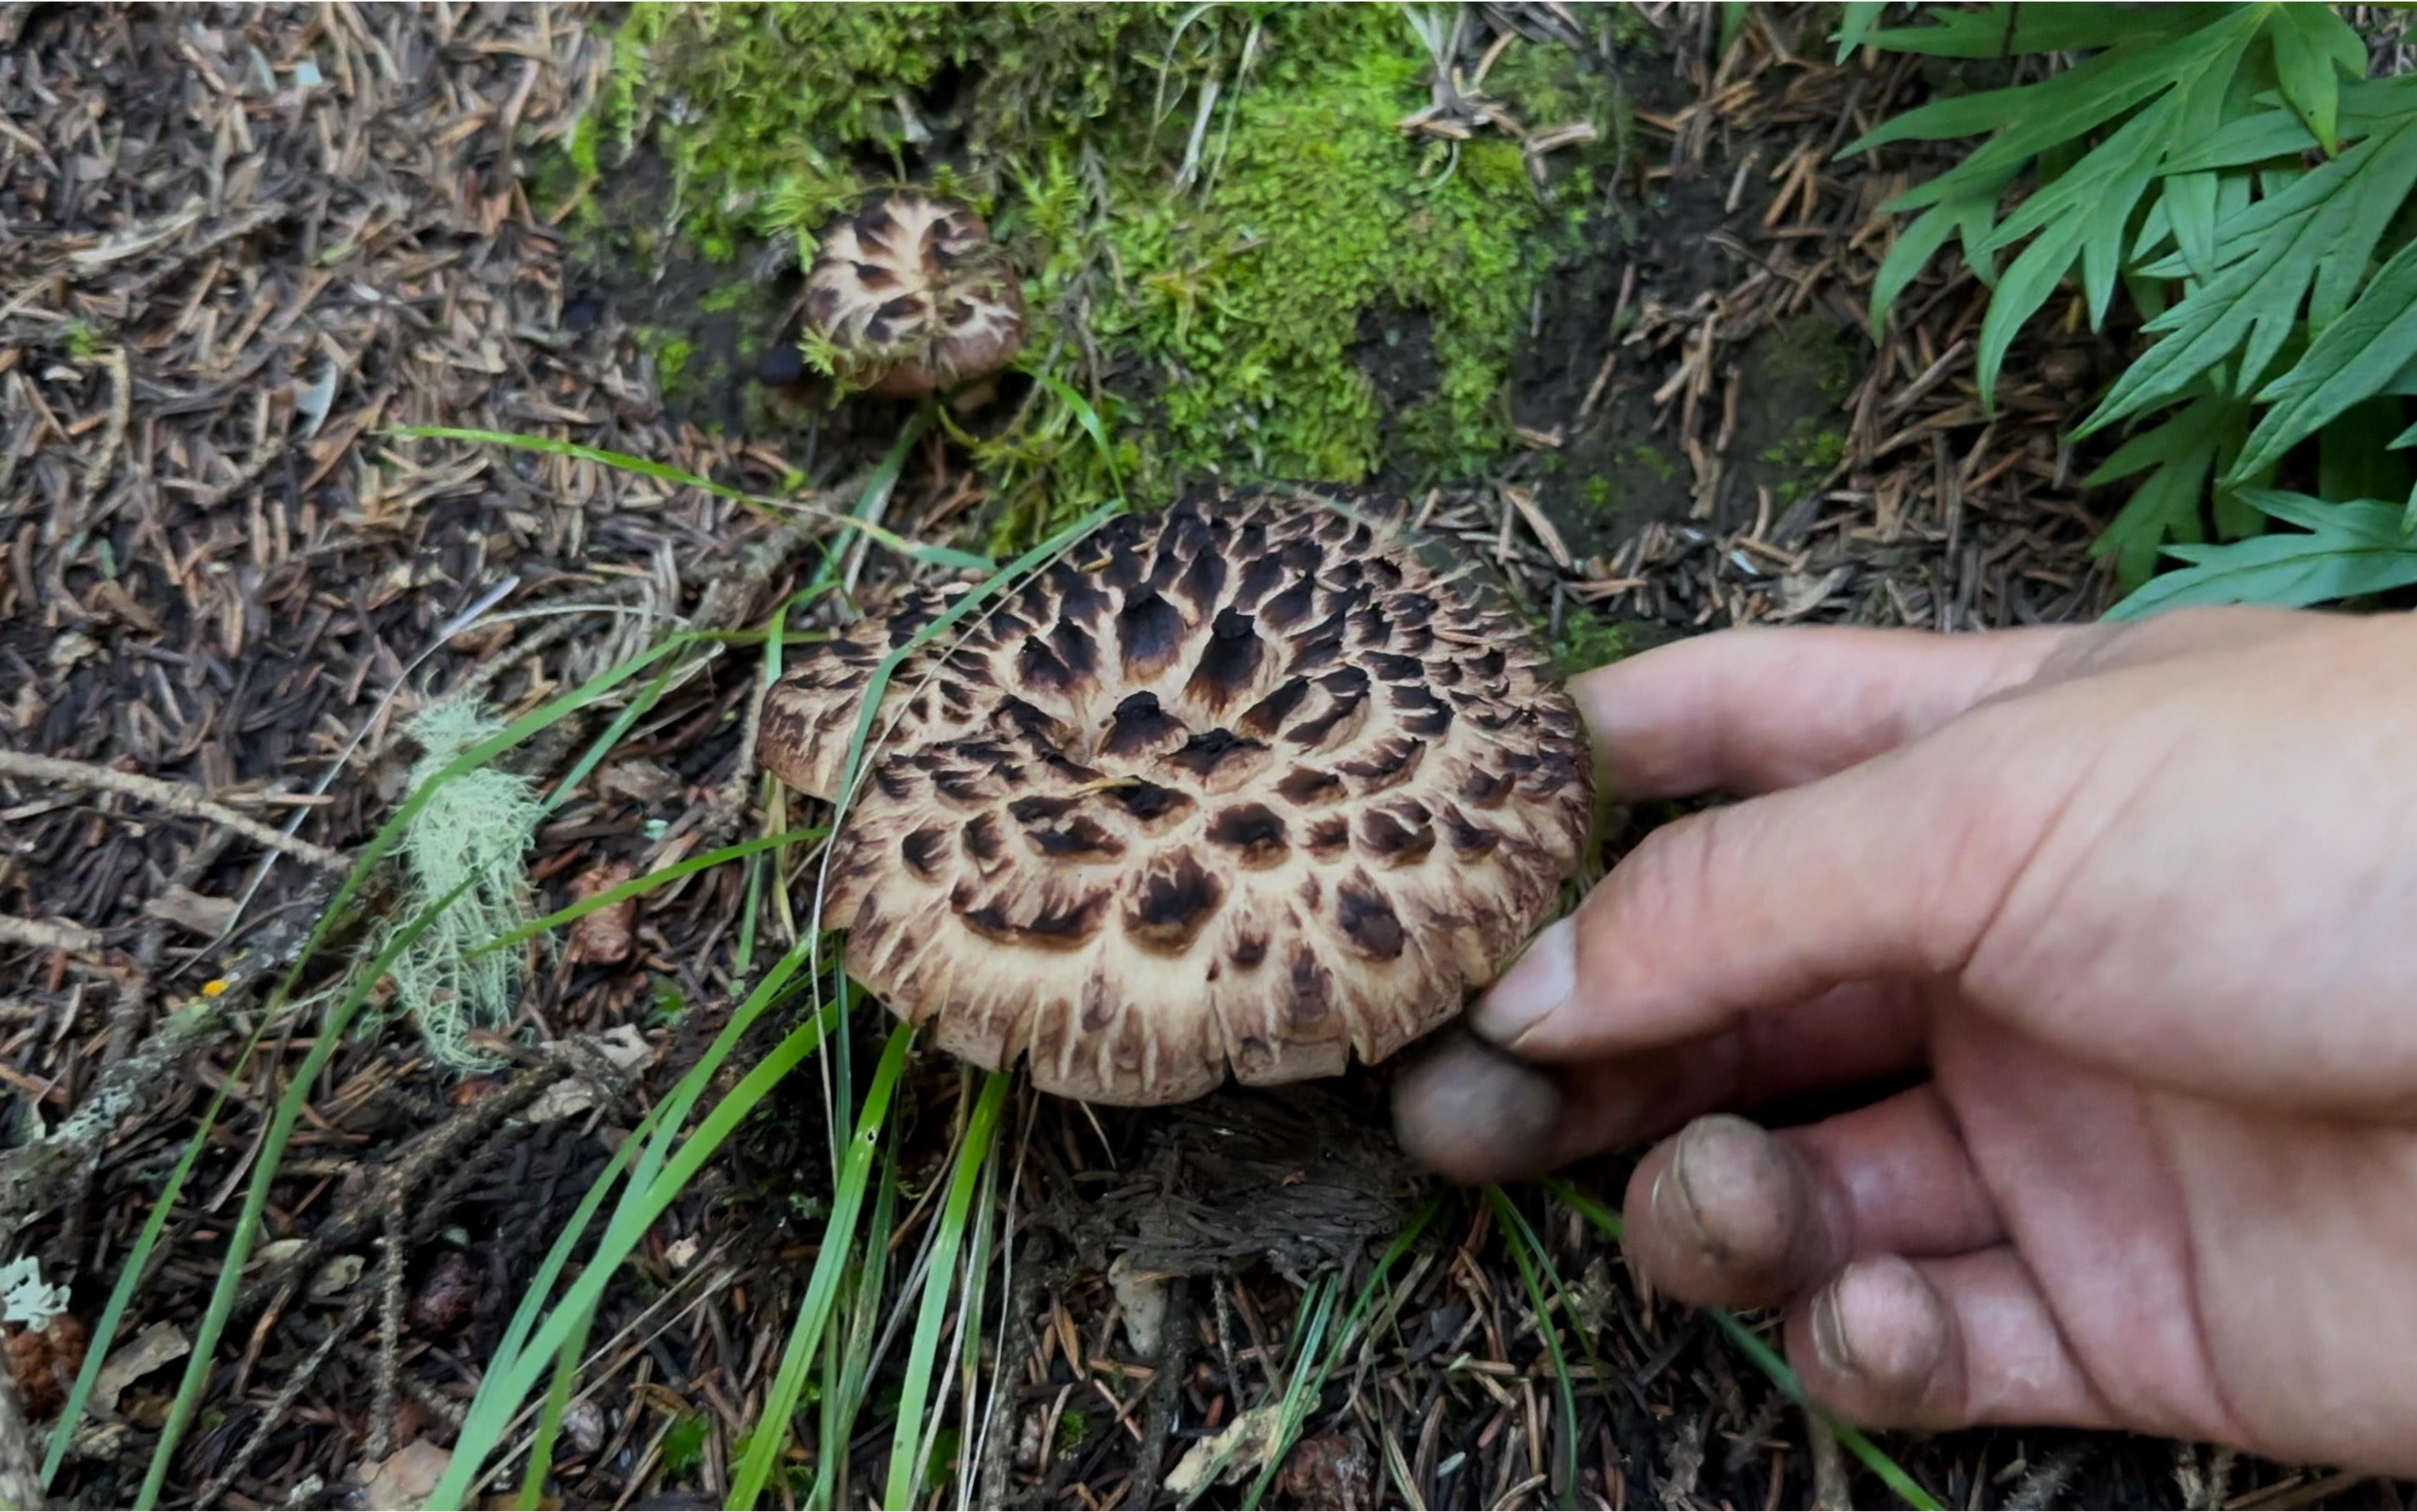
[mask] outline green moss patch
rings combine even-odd
[[[1218,476],[1363,480],[1383,469],[1416,479],[1477,475],[1513,445],[1505,388],[1542,277],[1578,249],[1585,217],[1598,206],[1619,126],[1611,76],[1572,48],[1519,41],[1505,49],[1485,88],[1529,127],[1595,123],[1598,144],[1553,155],[1540,187],[1515,141],[1487,130],[1458,143],[1402,127],[1431,101],[1432,56],[1404,10],[1383,7],[942,5],[635,7],[620,29],[603,161],[651,162],[661,182],[643,203],[695,256],[728,264],[767,242],[792,241],[810,256],[815,231],[867,192],[910,181],[965,196],[985,213],[1025,276],[1033,328],[1023,366],[1085,397],[1120,441],[1106,459],[1057,386],[1040,383],[965,437],[1008,508],[1009,534],[1026,534],[1108,494],[1118,479],[1139,496]]]

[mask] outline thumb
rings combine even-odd
[[[1653,832],[1597,885],[1575,913],[1546,929],[1470,1014],[1472,1029],[1525,1057],[1557,1062],[1641,1051],[1716,1032],[1750,1012],[1787,1006],[1850,980],[1945,975],[1961,968],[2049,824],[2074,775],[2036,763],[2020,783],[1991,783],[1979,775],[1997,764],[2014,721],[1984,710],[1923,741],[1811,783],[1684,817]]]

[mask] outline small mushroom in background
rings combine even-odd
[[[833,844],[821,924],[848,927],[850,973],[949,1052],[996,1069],[1026,1057],[1040,1089],[1087,1101],[1136,1105],[1188,1101],[1233,1077],[1261,1086],[1329,1075],[1384,1059],[1447,1021],[1552,914],[1584,847],[1594,809],[1590,746],[1544,646],[1462,567],[1437,571],[1402,524],[1403,504],[1369,491],[1280,486],[1192,498],[1156,514],[1123,516],[901,662],[886,686],[860,783]],[[949,595],[921,592],[810,651],[767,698],[758,748],[764,766],[804,794],[835,798],[873,670],[948,607]]]
[[[890,398],[917,398],[955,388],[1000,370],[1018,354],[1024,339],[1024,305],[1020,282],[980,216],[962,203],[903,190],[877,198],[821,234],[819,250],[807,278],[803,310],[806,326],[828,344],[841,380]]]

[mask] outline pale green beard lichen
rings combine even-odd
[[[394,919],[408,922],[461,888],[461,892],[392,966],[393,1008],[415,1020],[433,1057],[450,1068],[468,1070],[493,1066],[497,1058],[472,1048],[472,1031],[500,1032],[513,1019],[526,958],[522,948],[475,954],[480,946],[532,918],[524,860],[544,809],[533,784],[518,775],[486,766],[461,775],[436,789],[407,826],[401,846],[406,895]],[[502,728],[475,700],[450,700],[429,706],[407,728],[424,749],[408,777],[412,791],[418,792],[464,752]]]

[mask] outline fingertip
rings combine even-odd
[[[1961,1399],[1949,1378],[1955,1339],[1952,1322],[1940,1299],[1915,1265],[1897,1255],[1876,1255],[1852,1262],[1816,1294],[1808,1309],[1804,1332],[1812,1352],[1813,1374],[1833,1398],[1854,1401],[1860,1414],[1882,1413],[1886,1421],[1911,1423],[1936,1409],[1952,1417],[1949,1404]]]
[[[1623,1202],[1631,1260],[1658,1290],[1695,1305],[1740,1308],[1781,1305],[1799,1293],[1807,1275],[1817,1274],[1829,1252],[1806,1175],[1791,1150],[1763,1128],[1736,1115],[1713,1114],[1696,1119],[1647,1155],[1633,1174]]]
[[[1562,1092],[1551,1075],[1464,1034],[1454,1034],[1412,1066],[1394,1085],[1393,1112],[1397,1142],[1414,1159],[1449,1181],[1470,1186],[1527,1178],[1560,1164],[1566,1110]]]
[[[1577,987],[1578,955],[1577,921],[1566,916],[1546,927],[1470,1011],[1467,1024],[1479,1036],[1513,1050],[1530,1031],[1563,1013]]]
[[[1864,1427],[1942,1430],[1981,1424],[2083,1428],[2111,1427],[2116,1416],[2064,1338],[2053,1308],[2018,1255],[2003,1246],[1951,1258],[1916,1260],[1896,1254],[1874,1254],[1851,1261],[1790,1315],[1786,1327],[1788,1353],[1810,1398],[1843,1419]]]

